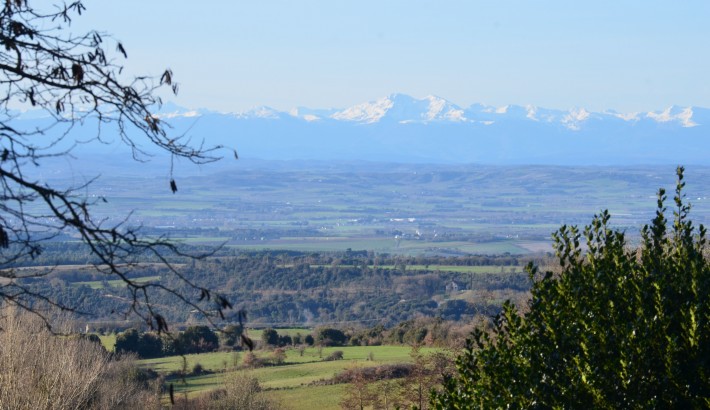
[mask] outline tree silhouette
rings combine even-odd
[[[25,0],[6,0],[0,8],[0,301],[45,316],[52,309],[75,310],[70,306],[32,290],[22,279],[43,274],[15,269],[25,260],[34,258],[42,252],[44,242],[65,233],[77,235],[98,261],[94,267],[106,276],[124,281],[132,296],[132,303],[127,312],[134,312],[159,331],[167,329],[167,325],[149,296],[156,292],[169,292],[210,319],[223,316],[223,310],[232,306],[227,300],[189,281],[169,264],[169,255],[205,257],[186,253],[166,237],[150,238],[142,236],[139,229],[128,226],[126,220],[115,225],[94,216],[93,209],[105,198],[93,198],[86,193],[90,183],[66,188],[59,188],[36,178],[37,170],[51,158],[69,157],[79,144],[100,144],[106,142],[104,133],[110,130],[130,149],[134,160],[144,160],[148,154],[146,147],[157,147],[174,158],[183,158],[198,164],[219,160],[221,147],[194,146],[185,136],[173,136],[154,111],[163,102],[157,95],[158,89],[167,88],[175,94],[179,89],[169,68],[158,77],[126,75],[123,63],[129,54],[121,43],[98,31],[90,31],[79,35],[71,33],[72,19],[80,17],[85,8],[81,1],[53,5]],[[156,258],[170,268],[182,283],[180,291],[155,283],[138,283],[127,276],[145,256]],[[26,129],[18,119],[17,111],[28,108],[41,110],[52,120]],[[95,122],[98,128],[90,140],[79,140],[75,132],[81,125]],[[171,175],[168,188],[175,192],[178,187]]]

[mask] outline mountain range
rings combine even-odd
[[[570,165],[707,164],[710,151],[710,109],[697,107],[672,107],[653,112],[621,113],[613,111],[593,112],[582,109],[560,110],[529,106],[512,105],[497,107],[479,104],[462,107],[435,95],[419,99],[403,94],[393,94],[376,100],[341,109],[317,109],[298,107],[286,112],[264,106],[240,113],[220,113],[212,111],[187,109],[169,103],[160,108],[158,115],[172,126],[177,136],[183,134],[195,141],[204,139],[207,144],[218,144],[237,149],[240,157],[274,160],[306,160],[343,161],[358,160],[413,163],[472,163],[510,165],[532,164]],[[36,116],[28,115],[19,118],[25,121],[37,121]]]

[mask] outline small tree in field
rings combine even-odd
[[[279,344],[279,336],[277,331],[271,328],[267,328],[262,331],[262,337],[261,339],[263,344],[269,346],[278,346]]]
[[[189,327],[182,333],[177,336],[178,342],[184,353],[200,353],[213,351],[217,349],[219,345],[219,340],[217,335],[212,331],[210,327],[200,325]]]
[[[352,377],[345,389],[343,396],[340,403],[341,409],[348,410],[362,410],[372,405],[375,400],[375,396],[372,391],[371,381],[367,378],[361,368],[357,367],[352,367],[350,370]]]
[[[528,313],[522,316],[512,304],[506,303],[501,314],[496,319],[492,335],[476,330],[463,355],[457,361],[458,375],[445,383],[445,392],[432,394],[431,402],[437,408],[456,409],[476,407],[485,408],[633,408],[707,408],[710,404],[710,264],[706,255],[706,230],[701,224],[696,231],[688,216],[690,206],[684,202],[683,168],[679,167],[674,200],[673,221],[670,227],[665,215],[665,191],[659,189],[656,216],[651,224],[643,228],[640,250],[630,249],[623,233],[609,228],[609,212],[603,211],[583,230],[588,249],[583,253],[577,228],[564,226],[554,235],[556,252],[562,271],[559,275],[548,271],[540,275],[531,264],[527,270],[534,281]]]
[[[224,378],[224,397],[211,404],[206,408],[215,410],[228,409],[273,410],[281,407],[277,402],[262,393],[258,380],[250,375],[237,372],[226,374]]]
[[[282,348],[277,348],[273,351],[272,355],[273,363],[277,365],[280,365],[284,363],[287,357],[287,355],[284,349]]]

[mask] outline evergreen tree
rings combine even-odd
[[[528,265],[528,273],[534,281],[528,312],[523,315],[510,303],[506,303],[490,334],[477,329],[467,344],[465,352],[457,361],[458,375],[445,382],[445,392],[432,394],[431,402],[436,408],[457,409],[477,407],[484,408],[706,408],[710,405],[710,265],[706,256],[706,230],[701,224],[696,231],[688,216],[691,207],[684,200],[683,167],[678,167],[672,226],[666,219],[665,190],[659,190],[656,215],[651,224],[643,228],[640,250],[630,249],[624,234],[609,227],[610,214],[605,210],[584,229],[587,249],[582,250],[578,228],[563,226],[553,237],[562,273],[546,272],[540,275],[536,267]]]

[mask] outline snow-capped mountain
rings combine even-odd
[[[260,106],[252,109],[248,111],[233,114],[238,118],[243,119],[252,119],[256,118],[267,119],[278,119],[282,118],[286,114],[267,106]]]
[[[251,110],[230,114],[235,117],[243,120],[258,119],[268,119],[272,120],[290,118],[308,122],[321,121],[341,121],[361,124],[392,123],[409,124],[413,123],[432,124],[445,122],[490,125],[499,122],[519,121],[560,126],[572,131],[582,131],[586,123],[607,121],[615,123],[619,120],[631,124],[647,121],[668,125],[677,125],[687,128],[710,123],[710,110],[704,108],[671,106],[663,110],[647,112],[620,113],[615,111],[592,112],[582,108],[574,108],[566,110],[544,108],[531,105],[523,106],[514,105],[496,106],[476,104],[463,108],[443,98],[431,95],[421,98],[416,98],[403,94],[391,94],[391,95],[345,108],[316,109],[305,107],[296,107],[286,112],[266,106],[255,107]],[[190,110],[168,103],[160,109],[159,115],[166,118],[185,117],[195,117],[211,113],[207,110]]]
[[[329,160],[367,160],[409,162],[455,163],[584,165],[677,164],[707,164],[710,157],[710,109],[695,107],[672,107],[652,112],[621,113],[613,111],[593,112],[580,107],[567,110],[518,105],[496,106],[478,104],[462,107],[437,96],[417,98],[402,94],[392,95],[342,109],[317,109],[298,107],[286,112],[264,106],[240,113],[218,113],[205,110],[192,110],[170,105],[163,106],[157,113],[171,124],[170,132],[198,141],[204,139],[206,145],[218,145],[237,148],[241,158]],[[90,136],[96,129],[88,125],[74,131],[79,136]],[[17,120],[38,121],[37,117],[27,113],[18,115]],[[81,149],[91,149],[88,144]]]
[[[451,121],[455,122],[466,121],[463,110],[459,107],[442,98],[430,95],[422,99],[416,99],[410,96],[402,94],[392,94],[392,95],[370,102],[360,104],[337,112],[331,115],[332,119],[368,123],[373,123],[385,120],[403,123],[440,121]]]
[[[661,112],[650,112],[646,114],[646,117],[660,123],[677,122],[683,127],[693,127],[699,124],[693,121],[694,111],[692,107],[680,108],[682,107],[671,106]]]
[[[292,109],[288,113],[293,117],[302,119],[306,121],[316,121],[329,118],[339,110],[333,109],[314,109],[303,107],[297,107]]]

